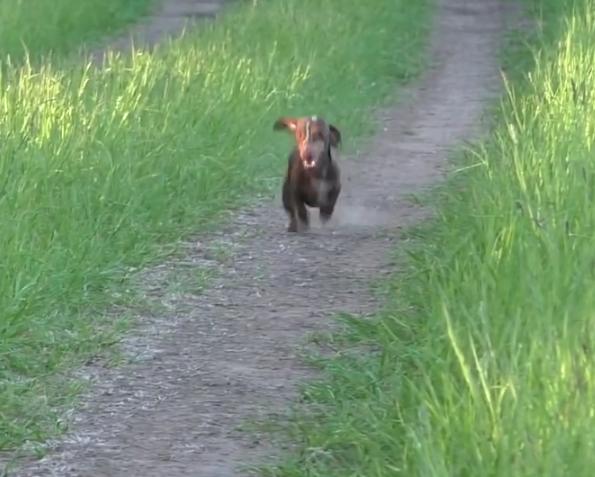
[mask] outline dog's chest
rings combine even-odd
[[[319,179],[315,178],[312,185],[317,197],[319,203],[325,203],[329,191],[331,186],[329,181],[323,179]]]
[[[303,199],[309,207],[318,207],[326,203],[331,186],[331,183],[327,180],[319,178],[310,178],[307,187],[303,190],[304,194]]]

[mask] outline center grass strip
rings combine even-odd
[[[19,63],[26,55],[32,60],[38,60],[42,55],[49,54],[60,56],[79,46],[84,42],[95,41],[120,29],[146,13],[156,0],[0,0],[0,57],[3,61],[8,56],[12,62]]]
[[[272,0],[238,4],[219,20],[157,51],[154,55],[139,54],[131,61],[113,58],[104,71],[82,66],[59,69],[50,65],[9,71],[0,80],[0,228],[2,235],[0,279],[0,448],[9,448],[28,440],[40,441],[61,429],[56,405],[67,404],[74,389],[57,379],[67,368],[80,363],[108,342],[116,324],[102,318],[107,306],[121,301],[130,268],[141,266],[157,256],[159,245],[199,230],[224,209],[240,204],[245,195],[265,190],[266,180],[273,178],[277,187],[286,166],[287,139],[271,131],[274,120],[281,114],[321,114],[342,129],[347,147],[372,130],[368,108],[388,96],[396,84],[417,75],[422,63],[430,11],[426,1],[392,0]]]
[[[300,447],[294,458],[271,470],[270,475],[287,477],[392,476],[446,477],[465,476],[525,477],[593,476],[595,465],[595,52],[595,0],[531,0],[532,12],[542,15],[538,35],[527,35],[528,45],[519,42],[505,54],[509,72],[508,94],[496,116],[491,138],[473,147],[473,152],[459,159],[461,167],[433,197],[432,203],[439,211],[436,219],[415,231],[415,244],[407,247],[406,267],[391,283],[392,302],[373,322],[350,319],[347,333],[335,337],[340,356],[323,362],[327,379],[308,388],[305,396],[314,403],[312,413],[299,415],[292,432]]]

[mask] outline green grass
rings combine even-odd
[[[24,0],[0,0],[0,16],[2,23],[0,30],[0,58],[5,59],[9,56],[11,63],[20,63],[26,56],[31,60],[39,60],[42,56],[50,54],[55,57],[62,56],[84,43],[92,42],[119,30],[147,12],[155,0],[65,0],[39,1],[33,6]]]
[[[523,47],[507,48],[508,90],[496,116],[491,137],[457,160],[458,171],[433,196],[431,203],[439,211],[437,218],[410,232],[415,244],[408,246],[403,272],[393,278],[390,305],[370,323],[351,319],[346,332],[335,337],[340,356],[322,362],[326,379],[307,388],[306,396],[313,404],[312,413],[300,414],[290,430],[301,449],[270,474],[283,477],[320,476],[477,476],[528,477],[591,476],[595,467],[595,160],[595,0],[537,1],[530,1],[531,11],[542,16],[542,29]],[[368,345],[373,352],[361,355],[350,351],[357,345]]]
[[[273,121],[281,114],[322,114],[342,129],[347,147],[373,130],[368,108],[391,95],[396,84],[414,77],[423,65],[423,48],[430,10],[426,1],[392,0],[344,0],[338,9],[335,0],[272,0],[237,4],[215,23],[203,25],[200,31],[167,45],[152,55],[140,54],[131,59],[112,58],[104,71],[84,66],[10,68],[0,79],[0,227],[2,234],[0,278],[0,449],[8,449],[27,441],[39,441],[61,430],[60,407],[69,403],[75,392],[63,374],[112,342],[115,323],[103,317],[106,307],[124,298],[131,267],[140,267],[160,256],[160,246],[209,225],[221,211],[239,204],[240,198],[279,181],[286,164],[287,136],[272,132]]]
[[[20,63],[27,55],[30,60],[37,60],[44,55],[60,56],[71,51],[83,42],[92,42],[117,31],[148,11],[154,0],[0,0],[0,58],[5,59],[8,55],[12,63]]]

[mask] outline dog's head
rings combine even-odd
[[[300,161],[307,170],[315,167],[330,159],[330,148],[339,146],[341,139],[341,133],[336,127],[317,116],[297,118],[289,117],[282,117],[277,120],[274,125],[274,130],[279,130],[286,129],[290,131],[294,134]]]

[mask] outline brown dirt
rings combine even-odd
[[[379,306],[369,287],[371,280],[391,271],[390,252],[397,244],[400,229],[419,219],[423,211],[407,201],[407,196],[438,180],[444,171],[448,150],[480,131],[481,114],[486,100],[499,91],[499,73],[495,54],[505,24],[502,0],[441,0],[432,42],[432,64],[420,83],[405,90],[406,104],[388,108],[378,115],[382,131],[358,157],[342,161],[344,188],[334,220],[324,229],[315,222],[311,232],[298,236],[285,233],[286,219],[278,199],[242,211],[218,232],[186,244],[185,256],[145,272],[142,279],[148,303],[160,303],[160,311],[140,317],[140,326],[123,342],[122,349],[133,362],[113,370],[90,366],[84,370],[93,384],[82,405],[74,414],[70,434],[49,446],[49,454],[41,460],[24,466],[14,475],[76,477],[226,477],[249,475],[241,466],[272,455],[275,449],[255,434],[236,429],[247,420],[283,413],[296,401],[298,384],[314,374],[300,358],[300,344],[309,332],[328,329],[334,312],[369,313]],[[215,270],[217,274],[207,289],[198,292],[200,275],[205,270]]]

